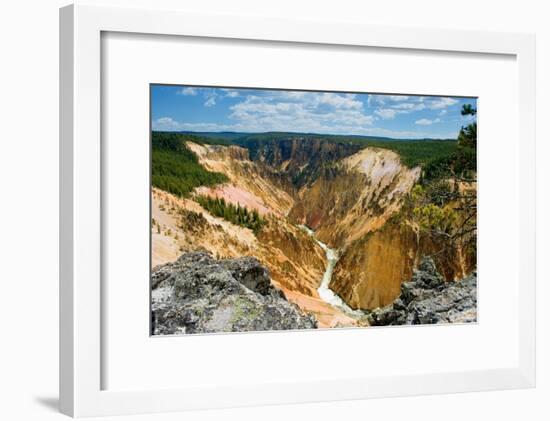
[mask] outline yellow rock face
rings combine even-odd
[[[393,223],[389,222],[381,229],[367,235],[349,246],[336,266],[330,287],[344,299],[352,308],[371,309],[388,305],[399,296],[401,283],[411,278],[413,269],[424,255],[432,255],[438,268],[448,281],[454,280],[463,277],[475,268],[475,258],[474,254],[458,247],[449,247],[441,242],[437,241],[425,234],[421,234],[411,223]]]
[[[409,192],[420,176],[420,167],[410,169],[402,165],[397,154],[389,150],[374,148],[366,148],[339,162],[332,168],[328,168],[312,185],[300,191],[300,198],[290,213],[290,217],[316,230],[316,236],[322,241],[334,247],[343,248],[370,232],[382,227],[389,217],[400,208],[403,197]]]

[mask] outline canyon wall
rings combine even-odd
[[[272,168],[250,160],[248,149],[236,146],[201,145],[187,141],[187,147],[197,155],[201,164],[208,170],[222,173],[229,177],[230,182],[212,188],[200,187],[197,193],[226,198],[231,202],[238,202],[247,207],[257,209],[261,214],[274,213],[280,216],[286,215],[294,203],[289,182],[282,176],[280,172]]]
[[[317,138],[290,137],[284,139],[246,141],[246,146],[250,151],[251,159],[273,169],[284,172],[285,176],[291,183],[294,191],[316,180],[324,167],[360,151],[361,146],[353,143],[339,143]]]
[[[322,328],[337,325],[354,325],[355,321],[320,299],[317,292],[326,266],[325,252],[314,239],[287,219],[286,215],[294,204],[293,190],[288,180],[281,176],[282,173],[264,163],[250,160],[248,150],[237,146],[200,145],[188,142],[187,146],[197,155],[201,164],[209,170],[222,172],[229,177],[229,182],[213,187],[200,187],[196,189],[196,194],[222,198],[231,203],[237,203],[250,209],[256,209],[263,217],[266,223],[256,235],[249,229],[233,224],[222,218],[214,216],[191,198],[180,198],[158,189],[153,189],[152,196],[153,225],[152,230],[153,252],[153,266],[173,261],[183,252],[204,250],[219,258],[231,258],[245,256],[255,256],[268,269],[273,284],[282,290],[289,300],[316,317]]]
[[[438,269],[447,281],[463,278],[475,268],[476,264],[475,252],[469,250],[466,246],[450,245],[442,239],[438,239],[420,230],[412,222],[391,219],[381,228],[366,235],[350,244],[345,250],[335,268],[330,286],[339,295],[354,309],[372,309],[388,305],[399,296],[401,283],[411,278],[413,270],[424,256],[432,256]]]
[[[433,255],[438,269],[448,281],[464,277],[474,269],[476,264],[475,252],[458,243],[450,245],[444,240],[419,229],[418,223],[406,218],[393,218],[400,210],[404,200],[420,177],[421,173],[420,167],[410,168],[402,165],[398,154],[388,150],[368,147],[338,161],[322,167],[319,176],[312,182],[302,187],[289,216],[293,221],[306,225],[315,230],[316,237],[332,247],[340,249],[340,258],[336,266],[329,287],[354,309],[371,309],[390,304],[399,294],[401,283],[410,278],[420,259],[426,255]]]
[[[448,281],[464,277],[476,267],[475,253],[465,247],[448,245],[422,230],[410,217],[397,218],[405,198],[420,178],[421,168],[409,168],[402,164],[399,155],[390,150],[370,147],[361,149],[354,143],[338,143],[312,139],[289,138],[284,140],[264,141],[244,147],[187,144],[205,168],[227,174],[229,181],[216,187],[198,187],[195,193],[224,199],[258,211],[266,220],[265,226],[257,233],[212,215],[193,200],[178,198],[159,190],[153,190],[153,264],[159,264],[175,260],[182,252],[205,250],[220,258],[255,256],[269,271],[272,283],[282,290],[286,298],[308,313],[315,315],[320,327],[355,325],[357,321],[320,299],[318,290],[327,262],[325,253],[316,241],[296,225],[303,224],[315,230],[315,238],[339,250],[340,258],[335,267],[329,287],[353,309],[372,309],[390,304],[399,296],[402,282],[411,278],[414,269],[425,255],[432,255],[437,268]]]
[[[368,147],[330,166],[324,167],[320,175],[313,183],[302,188],[294,206],[289,213],[290,218],[315,230],[317,238],[335,248],[344,248],[366,234],[383,226],[390,216],[400,208],[403,197],[408,193],[420,176],[420,168],[409,169],[401,164],[399,156],[392,151]]]

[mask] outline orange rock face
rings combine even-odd
[[[344,299],[352,308],[361,309],[372,309],[388,305],[399,296],[401,283],[410,279],[412,275],[412,270],[424,255],[432,255],[438,267],[447,280],[451,281],[465,276],[475,268],[475,254],[464,248],[456,247],[449,248],[444,244],[425,234],[421,234],[410,222],[388,223],[382,228],[367,235],[350,245],[336,265],[330,287]]]

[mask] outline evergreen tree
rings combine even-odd
[[[261,217],[256,209],[249,211],[247,207],[241,206],[240,203],[235,204],[227,202],[224,198],[212,198],[208,196],[201,195],[196,197],[195,200],[205,209],[215,216],[220,217],[229,221],[232,223],[251,229],[257,234],[266,221]]]
[[[464,147],[476,149],[477,143],[477,122],[475,121],[467,126],[461,128],[458,137],[458,145]],[[475,118],[477,114],[477,109],[473,108],[471,104],[464,104],[460,113],[464,116],[472,116]]]

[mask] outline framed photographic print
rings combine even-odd
[[[477,322],[476,238],[477,226],[476,148],[477,138],[477,98],[167,85],[150,85],[151,135],[151,184],[152,335],[158,335],[449,323]]]
[[[534,386],[534,39],[532,35],[382,27],[344,23],[211,15],[77,5],[61,9],[61,153],[60,409],[73,417],[116,414],[529,387]]]

